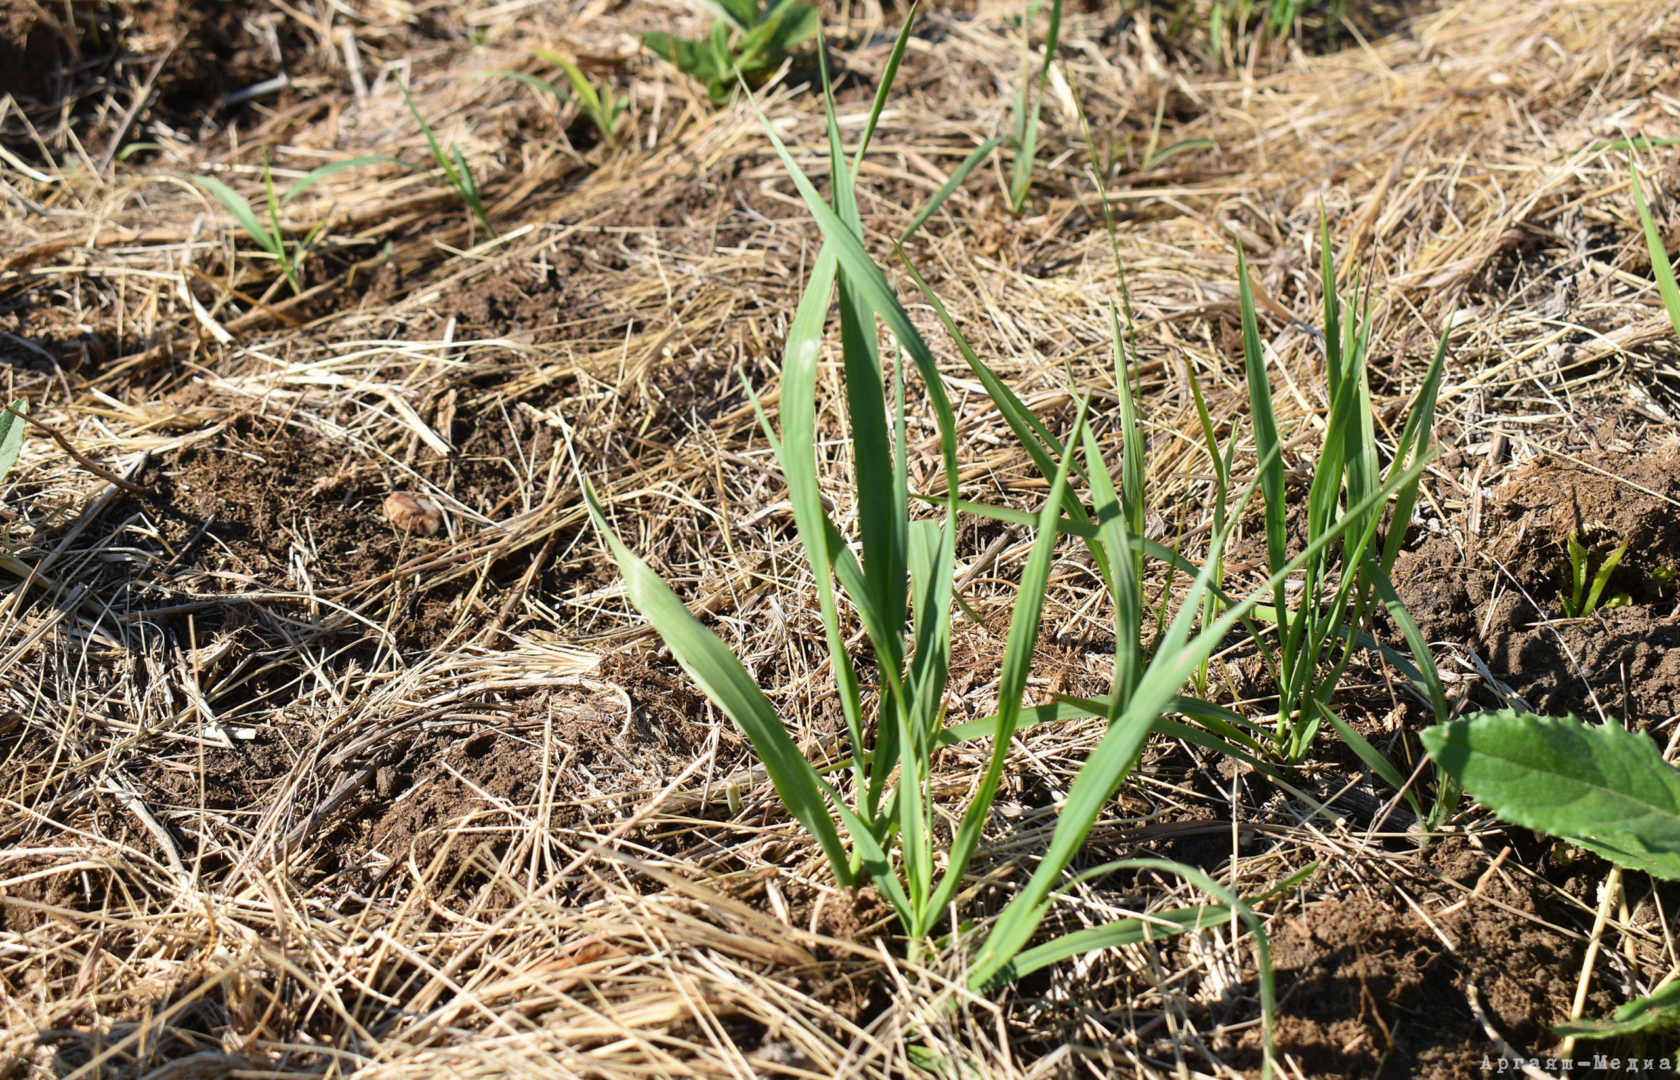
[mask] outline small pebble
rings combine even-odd
[[[436,536],[442,525],[442,514],[438,507],[427,498],[403,492],[394,492],[387,495],[382,504],[387,519],[400,530],[427,536]]]

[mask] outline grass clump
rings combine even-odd
[[[818,8],[801,0],[770,0],[761,6],[760,0],[719,0],[715,6],[720,15],[713,23],[708,39],[681,39],[668,33],[651,31],[642,34],[642,43],[660,57],[705,85],[712,104],[725,103],[740,80],[757,86],[775,72],[794,51],[817,36],[821,24]]]
[[[562,103],[570,96],[576,103],[581,114],[589,120],[603,141],[610,147],[617,144],[618,129],[628,108],[628,100],[617,96],[609,82],[603,81],[597,87],[572,60],[552,50],[538,49],[533,54],[536,58],[560,68],[570,89],[564,89],[548,79],[524,71],[499,69],[483,73],[485,77],[509,78]]]
[[[1142,444],[1124,367],[1117,369],[1128,477],[1121,513],[1131,560],[1091,552],[1116,604],[1127,611],[1118,648],[1132,654],[1117,673],[1117,686],[1125,691],[1148,660],[1139,632],[1142,600],[1133,583],[1143,575],[1143,553],[1208,580],[1184,602],[1201,605],[1203,631],[1221,630],[1234,610],[1279,691],[1270,735],[1258,740],[1244,718],[1200,700],[1189,713],[1205,731],[1193,736],[1199,743],[1251,761],[1263,758],[1294,766],[1306,758],[1320,729],[1328,723],[1371,769],[1399,790],[1405,787],[1401,773],[1335,712],[1332,698],[1358,648],[1374,649],[1399,669],[1440,720],[1448,714],[1444,689],[1421,633],[1401,602],[1390,575],[1405,538],[1423,469],[1430,459],[1436,397],[1444,369],[1447,339],[1443,334],[1386,468],[1381,463],[1366,372],[1369,320],[1365,305],[1338,297],[1327,224],[1320,223],[1328,413],[1322,440],[1308,462],[1311,479],[1305,507],[1291,506],[1282,451],[1295,440],[1280,431],[1245,258],[1239,253],[1238,269],[1244,364],[1266,551],[1266,603],[1237,602],[1225,594],[1224,545],[1212,543],[1199,569],[1174,552],[1139,540],[1144,516]],[[1190,378],[1200,425],[1213,470],[1212,531],[1217,538],[1229,533],[1249,495],[1231,490],[1238,431],[1221,446],[1198,383]],[[1049,470],[1055,443],[1017,401],[1004,412],[1041,471]],[[1385,610],[1407,644],[1404,655],[1379,644],[1371,634],[1377,610]],[[1070,527],[1086,536],[1096,527],[1083,509],[1069,502]],[[1292,510],[1305,513],[1305,545],[1291,554]],[[1205,654],[1188,676],[1200,694],[1208,692]],[[994,517],[1018,521],[1018,516],[997,508],[974,507]],[[995,399],[1008,392],[993,380],[986,384]],[[1114,329],[1116,357],[1124,345],[1116,318]],[[1390,526],[1382,536],[1385,508]],[[978,361],[964,344],[971,366]]]
[[[1274,38],[1287,37],[1297,32],[1304,18],[1314,12],[1321,12],[1332,22],[1339,22],[1346,14],[1347,0],[1216,0],[1208,10],[1207,23],[1210,51],[1214,62],[1237,59],[1242,39],[1260,30]]]
[[[599,90],[592,84],[575,63],[564,56],[550,50],[537,50],[536,57],[560,67],[581,110],[589,119],[603,140],[610,146],[616,144],[617,129],[628,104],[626,100],[617,98],[609,84],[603,83]]]
[[[1560,597],[1560,604],[1568,618],[1581,618],[1591,615],[1602,606],[1610,607],[1626,605],[1631,600],[1626,594],[1616,594],[1606,598],[1603,593],[1628,548],[1630,541],[1626,541],[1604,554],[1589,548],[1583,543],[1577,530],[1571,530],[1566,540],[1568,592]]]
[[[1274,737],[1277,753],[1286,764],[1303,761],[1321,725],[1328,722],[1370,767],[1396,786],[1403,786],[1398,772],[1333,711],[1331,698],[1357,647],[1373,642],[1367,633],[1379,604],[1402,633],[1410,654],[1410,665],[1394,654],[1439,719],[1448,715],[1443,688],[1422,635],[1400,600],[1390,577],[1405,537],[1418,493],[1418,477],[1396,485],[1387,534],[1379,541],[1383,507],[1370,497],[1390,485],[1396,475],[1424,463],[1431,439],[1436,395],[1443,372],[1447,338],[1443,334],[1385,472],[1380,463],[1366,368],[1369,340],[1369,305],[1339,297],[1327,223],[1321,220],[1320,238],[1328,412],[1304,507],[1307,545],[1317,553],[1306,561],[1293,602],[1279,571],[1288,561],[1290,513],[1281,448],[1285,443],[1278,426],[1245,260],[1239,254],[1239,282],[1245,371],[1261,490],[1267,566],[1273,577],[1271,607],[1260,614],[1275,626],[1275,634],[1252,635],[1279,690]],[[1332,533],[1341,535],[1339,546],[1314,544]]]
[[[827,99],[832,202],[825,201],[766,122],[766,132],[825,238],[788,332],[781,374],[779,432],[759,413],[789,491],[796,529],[811,572],[850,749],[843,761],[814,764],[800,751],[783,717],[723,641],[690,614],[668,586],[615,536],[598,496],[585,484],[587,508],[623,575],[629,600],[649,621],[696,684],[748,736],[788,812],[813,836],[839,884],[872,883],[893,907],[914,956],[927,956],[963,891],[1018,731],[1030,725],[1090,715],[1103,718],[1106,733],[1077,771],[1047,847],[1029,877],[984,936],[959,935],[970,986],[983,990],[1082,951],[1137,939],[1143,925],[1132,919],[1034,945],[1037,930],[1070,883],[1065,874],[1155,730],[1170,730],[1252,760],[1260,744],[1239,716],[1180,694],[1187,681],[1269,592],[1223,603],[1210,620],[1205,605],[1228,533],[1259,480],[1233,498],[1231,519],[1211,539],[1211,552],[1152,650],[1142,644],[1144,560],[1151,557],[1189,564],[1143,536],[1144,445],[1117,312],[1111,316],[1124,454],[1117,480],[1090,425],[1090,397],[1082,393],[1064,440],[1037,418],[956,333],[962,354],[1013,431],[1051,482],[1042,508],[1026,513],[970,503],[959,496],[956,421],[934,356],[861,242],[855,181],[907,37],[901,35],[854,155],[843,154],[831,98]],[[1031,523],[1034,539],[1008,629],[995,715],[965,723],[947,724],[945,692],[951,657],[957,523],[969,512]],[[1117,642],[1111,694],[1096,700],[1061,698],[1028,707],[1025,696],[1057,541],[1062,534],[1080,537],[1093,558],[1113,606]],[[825,326],[836,299],[858,521],[855,547],[824,508],[816,461],[815,388]],[[1383,505],[1417,481],[1425,458],[1419,452],[1355,492],[1297,556],[1275,564],[1268,590],[1326,553],[1349,532],[1369,528]],[[913,494],[908,481],[906,395],[907,367],[921,379],[938,430],[942,488]],[[943,746],[981,738],[992,741],[984,770],[955,817],[935,812],[933,755]],[[1219,902],[1167,915],[1185,929],[1235,917],[1253,920],[1248,905],[1192,868],[1154,862],[1198,886]],[[907,358],[887,370],[880,354],[877,323],[884,323]],[[869,648],[861,654],[847,647],[848,615],[860,625]],[[1080,878],[1144,866],[1124,861],[1086,870]],[[1273,466],[1282,450],[1275,440],[1262,451],[1262,468]]]

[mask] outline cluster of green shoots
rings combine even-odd
[[[560,68],[570,89],[570,96],[576,102],[580,113],[591,122],[604,143],[611,147],[617,144],[618,131],[629,102],[616,95],[611,85],[603,81],[599,86],[591,82],[574,61],[552,50],[540,49],[533,54],[539,59]],[[569,93],[550,80],[523,71],[497,70],[485,74],[513,79],[563,102]]]
[[[1339,20],[1346,14],[1346,0],[1215,0],[1209,11],[1208,24],[1210,47],[1215,60],[1234,53],[1232,41],[1258,21],[1274,37],[1284,37],[1294,32],[1304,15],[1312,9],[1324,9],[1333,20]]]
[[[1568,561],[1568,592],[1559,598],[1566,617],[1583,618],[1591,615],[1602,606],[1612,607],[1626,604],[1631,600],[1625,593],[1604,597],[1605,589],[1626,552],[1630,542],[1626,541],[1601,556],[1582,542],[1578,530],[1572,530],[1565,541]]]
[[[741,80],[756,86],[776,71],[798,47],[817,37],[821,17],[816,7],[801,0],[769,0],[761,5],[760,0],[718,0],[712,6],[720,13],[707,39],[683,39],[664,32],[647,32],[642,35],[644,46],[706,86],[709,99],[715,104],[725,103]]]
[[[210,176],[195,177],[193,181],[222,203],[236,221],[264,252],[274,260],[294,295],[302,292],[301,281],[304,261],[326,229],[327,222],[323,220],[307,230],[304,236],[288,244],[286,228],[282,225],[281,212],[290,201],[320,181],[345,170],[395,160],[378,157],[359,157],[324,165],[306,174],[278,194],[267,161],[263,165],[264,194],[264,214],[260,217],[245,198],[222,181]]]
[[[391,156],[361,156],[323,165],[302,176],[283,191],[277,190],[266,158],[263,165],[264,197],[263,213],[259,214],[246,198],[219,179],[209,176],[193,177],[193,181],[220,202],[257,246],[276,263],[294,295],[301,294],[304,261],[325,232],[329,222],[324,219],[304,231],[303,237],[288,243],[288,233],[292,231],[282,224],[281,214],[289,202],[317,183],[343,171],[372,165],[391,164],[413,169],[412,164]],[[475,175],[458,147],[451,145],[446,152],[404,85],[398,84],[405,101],[420,127],[440,172],[474,219],[493,238],[496,234],[491,226]]]
[[[1377,498],[1405,467],[1420,467],[1428,445],[1447,341],[1443,336],[1402,432],[1386,475],[1380,467],[1366,369],[1369,334],[1368,309],[1339,301],[1327,227],[1321,223],[1320,242],[1324,305],[1325,367],[1329,404],[1321,452],[1314,463],[1304,512],[1308,550],[1317,552],[1306,561],[1292,605],[1279,571],[1286,564],[1290,513],[1279,434],[1245,265],[1239,260],[1245,368],[1262,492],[1268,567],[1273,576],[1271,609],[1261,611],[1276,623],[1276,637],[1253,635],[1280,691],[1275,731],[1276,749],[1284,761],[1295,764],[1305,758],[1322,723],[1330,723],[1367,765],[1398,788],[1403,786],[1398,771],[1332,710],[1330,698],[1364,636],[1375,605],[1383,606],[1407,643],[1411,659],[1389,656],[1423,690],[1437,717],[1447,713],[1443,689],[1427,646],[1390,580],[1417,499],[1417,478],[1396,485],[1387,536],[1378,541],[1384,500]],[[1221,460],[1202,411],[1210,455]],[[1318,543],[1333,534],[1342,537],[1337,548]],[[1226,468],[1219,467],[1220,487],[1225,487]]]
[[[585,485],[587,507],[622,572],[629,601],[649,620],[689,676],[748,737],[789,813],[811,834],[840,885],[870,881],[891,904],[916,956],[938,948],[942,924],[960,903],[1017,733],[1031,725],[1098,716],[1105,732],[1078,770],[1038,864],[982,938],[960,939],[971,986],[986,989],[1077,953],[1239,917],[1255,926],[1267,1023],[1273,1007],[1264,938],[1246,903],[1193,867],[1137,859],[1066,873],[1154,731],[1168,732],[1264,766],[1299,757],[1321,720],[1332,717],[1329,698],[1375,604],[1400,611],[1387,575],[1426,463],[1440,351],[1387,470],[1379,468],[1364,374],[1364,323],[1340,320],[1326,234],[1326,329],[1332,417],[1314,484],[1308,542],[1294,555],[1284,550],[1283,451],[1246,279],[1242,292],[1244,336],[1253,393],[1257,477],[1239,492],[1228,490],[1237,432],[1221,452],[1207,423],[1209,450],[1219,467],[1219,515],[1200,566],[1144,536],[1146,448],[1119,311],[1111,308],[1114,389],[1119,405],[1121,468],[1114,474],[1094,429],[1090,393],[1079,392],[1071,425],[1058,436],[982,361],[906,258],[904,263],[1008,427],[1049,483],[1049,497],[1033,514],[975,503],[960,497],[957,422],[932,352],[862,241],[855,182],[906,42],[909,25],[890,58],[857,150],[846,155],[827,94],[831,201],[824,200],[766,121],[765,130],[824,237],[787,336],[781,372],[778,430],[758,412],[788,487],[796,529],[810,567],[850,747],[843,761],[817,763],[800,752],[783,717],[728,647],[614,534],[594,490]],[[1036,531],[1008,628],[995,715],[953,723],[945,704],[955,608],[958,521],[971,514],[1029,524]],[[1116,646],[1110,694],[1096,699],[1061,697],[1029,706],[1025,695],[1058,539],[1076,536],[1091,556],[1113,612]],[[1147,865],[1182,875],[1218,902],[1169,914],[1151,928],[1133,919],[1032,944],[1052,904],[1074,881]],[[818,475],[815,393],[825,327],[836,300],[858,522],[855,546],[826,511]],[[1286,688],[1276,729],[1183,692],[1212,655],[1238,630],[1254,635]],[[1246,598],[1229,597],[1218,587],[1228,535],[1257,489],[1265,496],[1269,559],[1266,585]],[[905,387],[911,368],[920,380],[939,433],[942,488],[927,493],[910,490]],[[935,808],[934,759],[941,747],[988,739],[988,762],[951,828]],[[1152,561],[1191,575],[1189,589],[1146,646],[1144,581]],[[1415,629],[1404,619],[1416,666],[1407,670],[1439,708],[1440,691]],[[903,355],[888,368],[880,356],[879,324],[884,324]],[[863,654],[847,648],[849,618],[861,627],[869,647]],[[1379,521],[1392,505],[1395,525],[1379,543]],[[1290,605],[1284,584],[1303,577],[1306,587]]]
[[[434,159],[445,179],[475,220],[489,236],[495,237],[496,233],[489,220],[475,175],[458,146],[451,145],[446,152],[437,139],[430,125],[416,105],[405,84],[399,83],[399,88],[412,114],[421,128]]]

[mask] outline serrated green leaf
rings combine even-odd
[[[1432,759],[1476,799],[1503,820],[1559,838],[1595,852],[1617,864],[1671,880],[1680,880],[1680,771],[1667,764],[1653,741],[1613,724],[1593,726],[1574,720],[1504,710],[1483,713],[1424,730],[1420,736]]]
[[[708,6],[724,16],[742,30],[747,30],[758,24],[761,17],[759,0],[708,0]]]

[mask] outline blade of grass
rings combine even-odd
[[[885,384],[879,354],[875,304],[853,283],[858,271],[841,259],[839,289],[845,391],[852,440],[863,571],[875,605],[892,635],[878,645],[886,650],[878,659],[882,666],[902,670],[903,652],[899,633],[906,615],[908,583],[906,563],[907,513],[901,515],[902,489],[895,490],[894,454],[885,402]],[[856,201],[853,172],[842,149],[831,94],[825,90],[824,100],[829,146],[833,211],[854,242],[861,238],[861,221]],[[826,48],[818,48],[825,89],[828,85]],[[866,256],[868,271],[880,273]]]
[[[1671,261],[1664,245],[1662,237],[1650,212],[1637,171],[1630,167],[1634,198],[1651,258],[1653,275],[1658,283],[1659,291],[1676,333],[1680,338],[1680,288],[1677,284]]]
[[[1111,557],[1112,581],[1111,595],[1115,605],[1116,634],[1113,682],[1113,699],[1117,704],[1129,699],[1135,691],[1144,663],[1141,635],[1142,619],[1142,593],[1131,537],[1142,533],[1133,531],[1126,513],[1122,512],[1094,434],[1086,427],[1084,446],[1091,483],[1093,510],[1097,523],[1098,538]]]
[[[14,400],[0,412],[0,483],[4,480],[19,459],[27,424],[22,415],[26,410],[26,401],[20,398]]]
[[[282,207],[316,184],[341,172],[372,165],[397,165],[412,170],[415,166],[397,157],[369,155],[329,163],[315,168],[286,187],[279,197],[278,204]]]
[[[971,961],[969,981],[977,989],[988,985],[1026,945],[1045,915],[1047,900],[1066,866],[1077,853],[1107,803],[1127,775],[1153,725],[1177,697],[1177,692],[1204,655],[1210,653],[1265,592],[1273,589],[1293,571],[1340,537],[1345,521],[1307,545],[1301,553],[1278,568],[1262,588],[1222,614],[1219,619],[1191,640],[1189,630],[1211,573],[1212,556],[1195,578],[1179,611],[1163,638],[1134,696],[1073,779],[1047,850],[1029,881],[999,916],[990,934]],[[1354,510],[1368,510],[1427,466],[1427,458],[1399,474]],[[1280,448],[1274,445],[1236,506],[1237,518]],[[1223,547],[1227,536],[1216,534],[1211,545],[1215,553]]]
[[[1253,295],[1249,282],[1245,255],[1238,249],[1238,269],[1242,334],[1245,360],[1245,376],[1250,398],[1256,457],[1268,463],[1259,470],[1267,544],[1268,573],[1274,575],[1285,562],[1287,527],[1285,516],[1283,461],[1270,385],[1259,335]],[[1287,610],[1283,582],[1279,580],[1274,587],[1274,607],[1280,612]]]
[[[999,147],[1009,142],[1008,137],[995,137],[983,143],[968,155],[946,181],[924,205],[898,239],[899,246],[907,243],[914,235],[987,156]]]
[[[1082,397],[1067,444],[1067,450],[1055,474],[1049,495],[1038,518],[1038,531],[1021,578],[1018,597],[1011,619],[998,684],[998,710],[991,757],[953,839],[946,872],[928,905],[929,917],[937,919],[956,891],[978,843],[1011,748],[1039,632],[1047,583],[1059,534],[1055,526],[1077,445],[1085,428],[1090,399]]]
[[[751,399],[768,437],[776,449],[779,464],[788,488],[796,525],[817,589],[819,611],[848,734],[859,765],[857,780],[862,784],[867,760],[858,676],[847,651],[832,582],[831,524],[823,507],[815,460],[815,383],[821,339],[837,270],[837,259],[826,245],[819,254],[790,326],[783,352],[780,409],[784,435],[778,444],[755,394]]]
[[[791,739],[775,709],[728,647],[688,611],[661,578],[618,539],[590,485],[585,481],[581,484],[588,513],[623,574],[628,599],[660,634],[681,667],[704,693],[746,733],[783,803],[819,844],[842,886],[852,881],[849,860],[824,799],[821,779]]]
[[[871,143],[879,118],[883,111],[900,64],[910,41],[920,8],[920,0],[914,0],[906,14],[903,25],[884,66],[860,140],[852,159],[852,176],[856,175]]]
[[[207,176],[193,177],[193,182],[214,196],[229,212],[252,239],[266,251],[277,258],[284,259],[284,253],[280,238],[269,231],[256,216],[247,200],[220,180]]]
[[[786,148],[753,97],[748,96],[767,135],[827,241],[835,245],[842,272],[848,274],[862,298],[891,331],[914,362],[930,396],[940,434],[947,482],[954,484],[957,473],[955,454],[956,436],[954,414],[932,353],[897,299],[881,271],[872,263],[859,238],[824,201]]]
[[[1042,59],[1035,73],[1023,80],[1016,99],[1016,137],[1017,153],[1010,185],[1010,201],[1012,212],[1020,213],[1030,187],[1031,175],[1036,155],[1039,123],[1045,83],[1058,46],[1062,9],[1061,0],[1051,0],[1050,19]],[[1039,7],[1039,0],[1030,0],[1023,23],[1024,31],[1029,34]]]
[[[1427,372],[1409,413],[1391,468],[1399,468],[1402,461],[1413,460],[1426,451],[1433,435],[1436,403],[1452,326],[1457,312],[1449,315]],[[1418,484],[1411,484],[1401,489],[1397,495],[1391,519],[1390,530],[1383,547],[1380,564],[1385,573],[1391,571],[1406,537],[1418,493]]]

